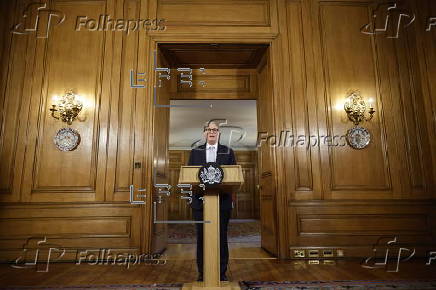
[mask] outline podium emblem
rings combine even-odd
[[[224,177],[224,172],[220,166],[217,163],[209,162],[200,169],[198,173],[198,177],[201,183],[207,185],[211,185],[220,184],[222,181]]]

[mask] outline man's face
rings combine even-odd
[[[219,138],[219,130],[217,125],[213,123],[210,123],[208,127],[205,130],[206,137],[207,143],[212,144],[210,145],[216,144]]]

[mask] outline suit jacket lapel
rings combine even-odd
[[[223,159],[224,155],[222,151],[223,151],[223,149],[222,145],[218,143],[217,154],[216,159],[216,163],[220,165],[222,165],[223,161]]]
[[[200,153],[201,159],[201,164],[206,164],[206,145],[205,143],[202,147],[201,154]]]

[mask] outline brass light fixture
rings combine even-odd
[[[360,122],[369,121],[373,118],[375,111],[372,104],[372,99],[368,100],[368,104],[361,96],[359,91],[352,91],[348,96],[346,100],[344,105],[344,109],[347,114],[349,120],[353,122],[355,126],[347,131],[346,139],[348,143],[352,148],[357,149],[363,149],[367,147],[370,143],[372,138],[371,134],[368,130],[364,128],[359,126]],[[369,112],[366,111],[369,106]]]
[[[72,90],[68,90],[66,94],[60,97],[54,96],[54,104],[52,104],[51,112],[51,116],[56,119],[59,119],[65,122],[69,125],[75,120],[83,108],[83,104],[79,96],[75,94]]]
[[[361,96],[359,91],[353,91],[348,95],[347,99],[344,104],[344,109],[348,116],[349,120],[353,122],[357,126],[364,121],[370,121],[373,117],[375,111],[371,100],[368,101],[368,105],[365,101]],[[366,115],[367,108],[369,106],[368,117]]]

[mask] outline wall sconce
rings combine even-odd
[[[358,91],[353,91],[347,98],[344,104],[344,109],[347,114],[349,119],[357,126],[364,121],[370,121],[373,117],[375,111],[373,107],[373,100],[371,99],[368,100],[369,111],[368,112],[369,116],[366,118],[367,104],[363,99]]]
[[[54,104],[52,104],[51,112],[51,116],[55,118],[55,119],[59,119],[65,122],[69,125],[71,125],[81,111],[83,107],[83,103],[80,99],[80,96],[76,95],[72,90],[68,90],[64,96],[60,97],[54,95]]]
[[[355,126],[347,131],[346,139],[348,143],[352,148],[357,149],[364,149],[370,144],[371,140],[371,133],[367,129],[358,126],[361,122],[365,121],[369,121],[373,118],[375,111],[373,107],[373,100],[371,99],[368,100],[368,105],[361,96],[359,91],[352,91],[348,96],[344,104],[344,109],[347,114],[349,120],[353,122]],[[368,116],[366,116],[367,106],[369,106]]]

